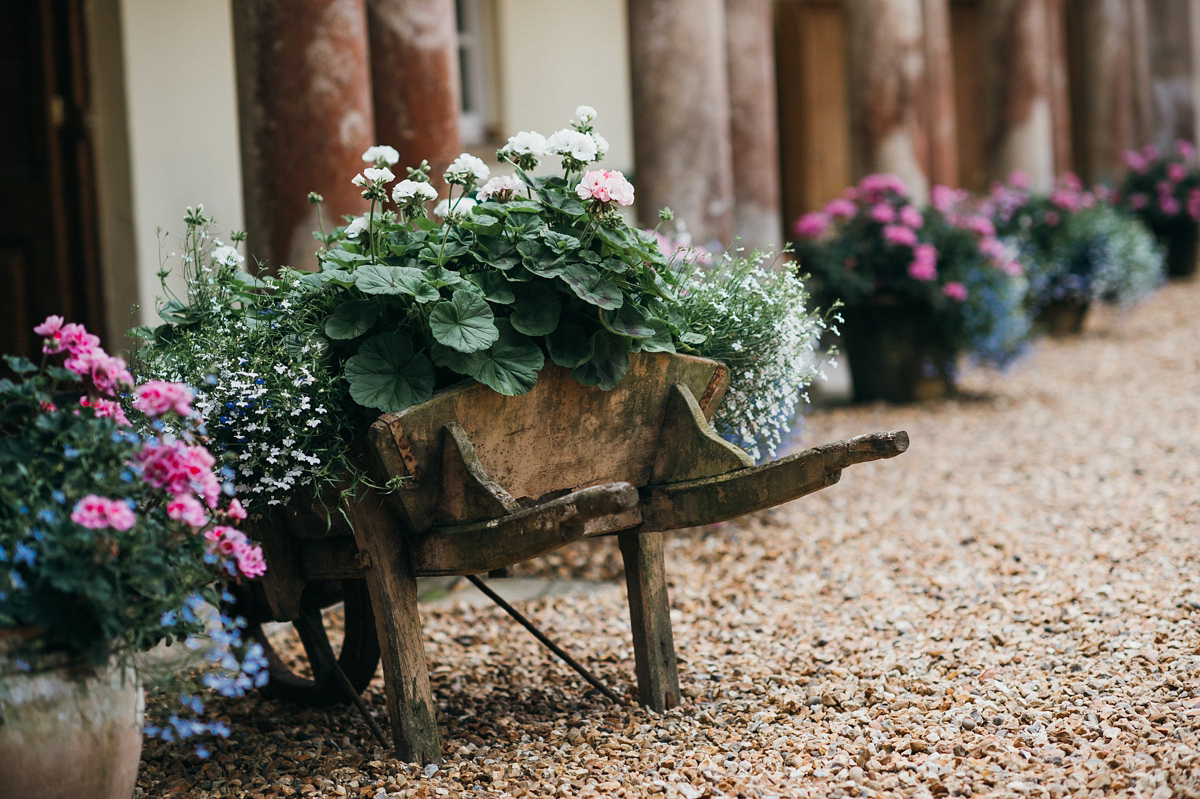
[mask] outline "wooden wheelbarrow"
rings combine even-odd
[[[534,558],[582,538],[617,534],[626,572],[639,702],[658,711],[679,704],[680,694],[666,588],[662,532],[714,523],[784,503],[834,484],[848,465],[898,455],[909,446],[906,432],[875,433],[827,444],[756,467],[747,454],[719,437],[708,423],[728,384],[727,368],[715,361],[680,355],[632,355],[627,375],[611,392],[579,385],[565,370],[548,364],[531,393],[507,398],[480,384],[458,384],[403,412],[383,414],[370,427],[366,449],[374,479],[380,484],[403,478],[394,491],[363,490],[346,510],[347,523],[291,508],[283,524],[256,528],[270,567],[248,609],[252,632],[265,642],[260,625],[265,620],[292,621],[300,634],[314,677],[301,679],[268,650],[274,690],[303,701],[333,701],[366,687],[381,654],[396,756],[410,761],[439,762],[441,752],[417,602],[417,577],[435,575],[478,575]],[[325,634],[320,609],[340,599],[345,603],[345,633],[337,655]]]

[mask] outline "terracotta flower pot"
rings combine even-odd
[[[135,787],[141,751],[144,694],[133,666],[115,660],[97,669],[80,661],[52,655],[29,659],[29,671],[18,666],[18,657],[10,651],[17,640],[28,637],[10,630],[0,630],[0,799],[48,799],[60,797],[86,797],[98,799],[129,799]]]
[[[954,393],[956,354],[943,340],[936,328],[931,308],[888,298],[877,298],[868,303],[843,309],[842,340],[850,368],[855,402],[862,402],[880,399],[895,402],[908,402],[939,398]]]

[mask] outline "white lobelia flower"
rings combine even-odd
[[[235,266],[246,259],[235,248],[227,245],[215,248],[210,255],[214,263],[224,266]]]
[[[570,157],[577,161],[588,163],[595,160],[598,148],[596,141],[590,135],[571,129],[564,129],[556,132],[547,138],[547,150],[552,153]]]
[[[509,138],[503,150],[516,155],[531,155],[535,157],[541,157],[548,154],[546,137],[538,133],[530,131],[521,131]]]
[[[488,166],[479,158],[464,152],[448,167],[445,176],[446,182],[462,185],[473,183],[480,183],[487,180],[490,173]]]
[[[437,199],[437,191],[428,183],[406,179],[396,184],[392,191],[392,199],[398,205],[414,202],[425,202]]]
[[[378,164],[381,162],[388,166],[396,164],[399,160],[399,153],[395,148],[385,145],[374,145],[366,150],[362,156],[362,160],[369,163]]]
[[[595,109],[586,105],[581,105],[577,107],[575,114],[581,123],[587,124],[594,120],[597,114]]]

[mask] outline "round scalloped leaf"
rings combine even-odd
[[[634,344],[636,351],[651,353],[659,352],[676,353],[676,349],[670,328],[664,321],[653,319],[649,321],[654,331],[653,336],[636,340]]]
[[[595,268],[582,262],[576,262],[566,266],[561,276],[579,298],[591,304],[607,310],[613,310],[621,307],[625,299],[620,288],[606,278]]]
[[[367,294],[400,295],[413,296],[420,302],[427,302],[438,299],[440,295],[436,288],[428,284],[421,269],[414,267],[405,267],[370,264],[359,268],[355,273],[355,284],[357,288]]]
[[[377,319],[378,315],[378,307],[376,303],[370,300],[360,299],[345,302],[338,306],[333,313],[326,321],[325,332],[328,337],[335,340],[346,340],[355,338],[367,332]]]
[[[591,338],[593,354],[590,360],[572,369],[571,374],[582,385],[597,386],[603,390],[610,390],[618,384],[628,368],[629,340],[600,329]]]
[[[577,324],[570,322],[562,322],[553,332],[546,335],[545,340],[549,354],[553,362],[562,367],[570,369],[579,366],[592,358],[592,340],[586,331]]]
[[[503,305],[512,304],[516,299],[512,284],[506,276],[493,270],[488,270],[467,274],[466,279],[479,288],[489,302]]]
[[[487,348],[499,339],[499,335],[491,307],[483,297],[473,291],[456,288],[450,300],[440,302],[433,306],[429,316],[429,327],[436,341],[460,352],[472,353]]]
[[[397,412],[427,399],[432,395],[435,376],[433,365],[424,352],[414,352],[412,341],[393,332],[374,335],[363,343],[356,354],[347,360],[344,371],[352,398],[361,405],[387,412]]]
[[[558,325],[561,312],[561,303],[557,291],[547,285],[534,283],[519,287],[509,320],[512,325],[518,332],[532,336],[539,336],[551,333]]]
[[[601,312],[600,319],[605,328],[614,333],[636,339],[641,339],[653,337],[656,331],[652,324],[652,320],[643,309],[631,303],[625,303],[617,312]]]
[[[510,396],[527,393],[535,384],[539,373],[544,364],[544,356],[539,346],[530,338],[517,332],[504,320],[499,320],[496,325],[500,330],[500,338],[492,347],[471,355],[474,368],[471,376],[502,394]]]

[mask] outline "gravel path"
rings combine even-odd
[[[254,698],[219,704],[234,733],[203,762],[183,747],[147,742],[138,791],[145,796],[577,797],[964,796],[1200,796],[1200,570],[1200,287],[1199,283],[1170,285],[1132,313],[1097,312],[1082,338],[1044,342],[1006,375],[969,371],[960,398],[910,407],[879,405],[818,410],[807,421],[806,446],[877,430],[906,429],[913,444],[899,459],[850,467],[836,486],[770,512],[671,537],[666,554],[685,705],[663,715],[608,703],[496,609],[443,601],[424,606],[424,626],[446,762],[435,771],[389,760],[352,709],[302,710]],[[612,588],[527,603],[522,608],[619,693],[632,686],[632,655],[623,589]],[[523,572],[613,578],[620,565],[612,541],[570,547]],[[382,680],[377,677],[365,699],[386,726]]]

